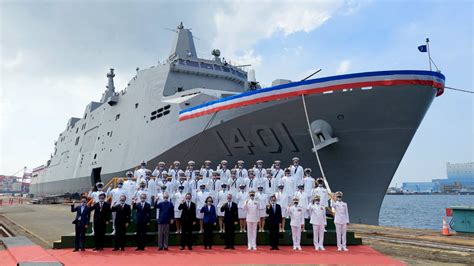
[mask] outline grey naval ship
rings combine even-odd
[[[194,160],[199,164],[209,158],[215,165],[224,159],[232,164],[238,160],[244,160],[248,169],[260,158],[268,168],[275,160],[281,160],[285,167],[291,163],[291,158],[297,156],[302,166],[312,168],[314,177],[321,176],[314,149],[318,152],[323,170],[332,190],[341,190],[350,207],[351,223],[378,224],[379,211],[386,191],[400,162],[431,103],[444,90],[444,76],[436,72],[417,70],[384,71],[360,73],[313,79],[295,82],[283,79],[275,79],[270,88],[261,88],[255,78],[253,70],[246,71],[225,61],[217,49],[212,51],[213,59],[207,60],[197,56],[191,31],[181,24],[175,29],[176,35],[167,61],[146,69],[139,69],[123,91],[115,91],[113,69],[107,74],[108,84],[99,102],[92,101],[87,105],[81,118],[71,117],[55,143],[54,152],[46,164],[39,168],[31,183],[31,193],[37,196],[88,191],[98,180],[106,182],[125,173],[145,160],[150,170],[160,161],[170,162]],[[304,99],[315,146],[310,135],[300,92],[310,88]]]

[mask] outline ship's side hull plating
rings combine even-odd
[[[322,164],[331,189],[343,191],[345,199],[349,203],[351,222],[377,224],[381,204],[387,188],[417,129],[436,94],[436,89],[425,86],[403,86],[375,87],[366,90],[356,89],[347,91],[308,96],[306,98],[310,121],[321,119],[329,123],[339,141],[319,151]],[[258,158],[264,160],[266,166],[270,166],[274,160],[281,160],[286,168],[292,157],[297,156],[301,158],[301,165],[312,168],[314,176],[320,176],[319,169],[314,155],[302,105],[301,97],[244,107],[235,110],[218,112],[210,128],[179,143],[167,151],[157,152],[156,156],[148,160],[148,167],[153,168],[159,160],[169,162],[176,160],[184,162],[192,159],[199,163],[208,158],[215,164],[225,158],[232,164],[242,158],[250,168]],[[60,181],[32,184],[32,191],[36,194],[50,194],[87,191],[91,185],[91,178],[87,176],[78,178],[65,177]],[[107,181],[116,176],[123,176],[127,168],[101,175],[102,181]],[[183,130],[196,121],[181,121]],[[195,120],[210,121],[212,114]],[[138,160],[130,163],[130,168],[137,164]],[[155,143],[149,143],[150,150],[154,148]],[[160,135],[153,131],[149,134]],[[156,142],[161,141],[157,135]]]

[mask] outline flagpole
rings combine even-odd
[[[432,71],[431,60],[430,52],[429,43],[429,38],[426,38],[426,42],[427,50],[429,61],[429,67],[430,71]]]

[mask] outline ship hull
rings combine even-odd
[[[320,150],[319,154],[324,171],[332,191],[343,191],[345,200],[349,206],[351,222],[355,223],[378,224],[379,212],[385,193],[399,164],[424,116],[436,94],[437,90],[429,86],[413,85],[374,87],[368,90],[357,89],[317,95],[305,96],[310,121],[321,119],[329,123],[339,141]],[[291,157],[300,157],[302,166],[312,168],[314,177],[321,176],[315,155],[311,150],[312,144],[305,117],[301,98],[296,97],[289,99],[243,107],[235,110],[220,112],[213,118],[210,128],[192,136],[163,152],[157,151],[156,156],[148,160],[148,167],[153,167],[159,161],[171,162],[177,160],[184,162],[191,159],[199,163],[209,158],[215,164],[224,159],[232,163],[242,158],[250,168],[258,158],[264,161],[267,167],[275,160],[281,160],[285,167],[291,162]],[[59,181],[32,184],[31,188],[32,194],[57,194],[88,191],[92,183],[90,176],[75,178],[65,178]],[[102,181],[107,182],[113,177],[122,176],[127,169],[101,174]],[[196,119],[203,126],[211,119],[212,114]],[[181,122],[183,130],[192,120]],[[130,168],[137,164],[132,162]]]

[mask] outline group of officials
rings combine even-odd
[[[124,250],[126,230],[132,219],[132,209],[137,210],[133,220],[136,226],[136,251],[145,250],[146,237],[151,218],[151,210],[156,208],[156,219],[158,226],[158,250],[168,250],[168,238],[171,224],[175,223],[177,232],[181,235],[180,249],[192,249],[193,239],[193,226],[198,223],[200,228],[199,233],[203,233],[203,241],[205,249],[212,249],[213,230],[218,225],[219,232],[225,234],[225,249],[234,249],[235,225],[239,225],[240,232],[247,232],[248,250],[256,250],[257,230],[263,233],[266,220],[270,237],[271,250],[278,250],[279,232],[284,232],[285,219],[289,218],[294,250],[301,250],[301,233],[304,229],[305,219],[309,219],[313,227],[314,246],[315,250],[324,250],[323,246],[327,212],[335,218],[338,251],[347,251],[346,242],[346,232],[349,219],[347,204],[342,201],[343,192],[328,193],[323,178],[314,179],[309,168],[304,169],[299,163],[299,158],[295,157],[288,168],[281,169],[281,161],[275,161],[271,168],[265,169],[262,160],[258,160],[253,168],[246,169],[242,160],[232,169],[228,169],[228,161],[223,160],[215,170],[211,168],[211,161],[205,161],[201,169],[195,169],[194,161],[189,161],[184,172],[180,167],[180,162],[176,161],[166,171],[164,162],[159,162],[154,171],[148,170],[144,161],[134,172],[128,171],[124,179],[119,179],[117,187],[104,192],[104,184],[100,182],[86,195],[81,196],[81,203],[78,207],[73,203],[70,212],[77,212],[73,223],[76,229],[75,251],[84,250],[85,235],[90,219],[90,213],[94,212],[93,220],[94,250],[103,250],[105,231],[112,214],[113,230],[112,234],[116,236],[114,251]]]

